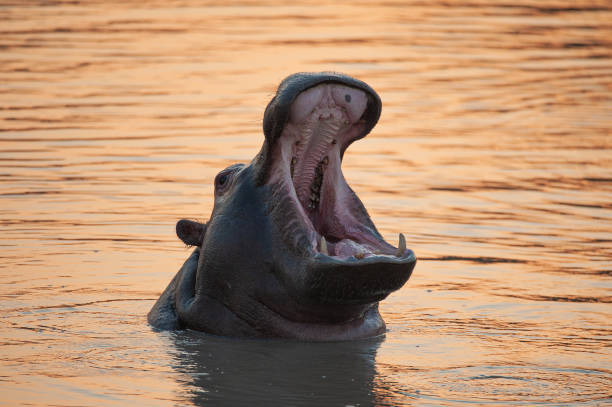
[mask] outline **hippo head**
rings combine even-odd
[[[148,315],[150,323],[159,328],[184,327],[227,336],[284,337],[308,340],[342,340],[374,336],[384,332],[385,325],[378,311],[378,302],[404,285],[417,262],[413,252],[406,248],[404,237],[400,234],[398,247],[389,244],[380,235],[359,198],[348,185],[341,170],[341,161],[347,146],[371,132],[380,115],[381,103],[377,93],[363,82],[338,73],[298,73],[290,76],[283,81],[266,109],[263,123],[265,139],[262,149],[249,165],[235,164],[221,171],[215,178],[215,201],[212,213],[206,224],[182,219],[177,225],[177,235],[187,244],[197,247]]]

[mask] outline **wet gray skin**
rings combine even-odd
[[[377,93],[363,82],[338,73],[299,73],[290,76],[283,81],[266,109],[263,123],[265,140],[261,150],[249,165],[235,164],[221,171],[215,178],[215,199],[213,211],[206,224],[180,219],[176,228],[179,238],[188,245],[197,246],[147,316],[150,324],[159,329],[189,328],[219,335],[239,337],[281,337],[315,341],[353,339],[376,336],[384,332],[385,325],[378,311],[378,303],[408,281],[416,262],[415,254],[407,248],[402,234],[397,247],[385,242],[375,227],[362,203],[346,182],[341,170],[341,161],[346,148],[354,141],[368,134],[380,117],[381,103]]]

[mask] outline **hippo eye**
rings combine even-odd
[[[214,184],[215,196],[220,196],[226,193],[234,184],[235,179],[237,175],[245,166],[244,164],[235,164],[219,172],[216,176],[214,180]]]
[[[231,183],[231,177],[233,173],[232,171],[225,171],[218,174],[215,179],[215,186],[216,192],[220,193],[224,193]]]
[[[352,102],[351,101],[351,95],[347,94],[345,94],[345,101],[348,103]]]
[[[222,174],[218,179],[219,180],[217,182],[219,186],[224,186],[227,181],[228,175],[226,174]]]

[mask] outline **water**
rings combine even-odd
[[[0,9],[0,314],[0,404],[40,406],[157,405],[451,405],[609,405],[612,401],[612,79],[612,9],[607,1],[421,2],[356,2],[346,7],[315,1],[292,6],[248,1],[238,3],[152,0],[144,2],[2,2]],[[261,120],[264,108],[282,78],[296,71],[338,70],[364,80],[378,91],[383,101],[382,119],[369,137],[348,148],[343,167],[345,176],[364,202],[384,237],[394,242],[401,231],[420,260],[409,283],[380,305],[389,330],[384,338],[348,343],[311,344],[277,340],[257,341],[218,338],[190,332],[153,332],[144,316],[189,253],[174,234],[174,223],[184,217],[206,220],[212,208],[212,179],[219,170],[234,162],[249,162],[262,144]]]

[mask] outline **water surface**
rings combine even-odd
[[[402,405],[606,405],[612,403],[612,52],[612,9],[607,1],[558,1],[356,2],[344,7],[317,0],[288,6],[278,2],[149,1],[135,3],[114,1],[0,2],[0,11],[0,325],[0,404],[37,406],[160,405]],[[251,161],[263,141],[261,122],[264,108],[282,78],[296,71],[338,70],[364,80],[377,90],[383,101],[383,114],[372,134],[347,150],[343,173],[367,207],[383,236],[394,243],[401,231],[420,260],[409,283],[380,305],[389,330],[384,337],[363,341],[319,344],[225,339],[191,332],[154,332],[144,316],[190,252],[174,235],[174,222],[183,217],[206,220],[212,208],[213,175],[230,163]]]

